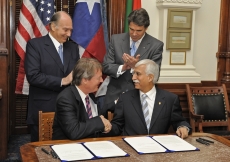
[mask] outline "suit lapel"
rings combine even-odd
[[[85,121],[87,119],[89,119],[88,115],[86,111],[86,109],[82,100],[78,91],[76,87],[72,85],[73,86],[70,86],[73,93],[74,93],[75,97],[79,104],[79,108],[81,109],[80,113],[81,112],[83,113],[80,115],[84,116]]]
[[[156,90],[157,91],[156,94],[155,102],[153,111],[150,125],[150,130],[151,128],[154,124],[158,116],[162,110],[162,107],[163,109],[165,103],[164,96],[163,97],[161,92],[157,87]]]
[[[70,58],[71,50],[70,52],[71,48],[69,48],[69,44],[68,43],[64,43],[63,46],[63,51],[64,65],[64,73],[67,71],[68,67],[71,57]]]
[[[51,39],[48,34],[47,34],[45,38],[44,44],[46,45],[45,48],[45,49],[48,53],[54,60],[62,71],[64,71],[64,68],[59,55]]]
[[[134,109],[139,116],[141,120],[141,122],[143,122],[145,126],[146,124],[143,113],[142,109],[142,105],[141,104],[139,90],[133,91],[136,92],[132,94],[132,99],[131,97],[130,101],[133,105]]]
[[[142,40],[135,54],[135,56],[138,54],[140,54],[140,58],[143,58],[141,57],[145,54],[146,50],[147,52],[150,47],[150,43],[149,36],[146,32],[145,35]]]
[[[136,49],[135,57],[138,54],[142,55],[139,57],[141,57],[147,52],[150,47],[151,43],[149,38],[151,37],[146,33],[145,34],[145,35],[142,40],[137,50]],[[122,56],[124,52],[125,53],[131,54],[130,53],[130,36],[127,32],[127,34],[125,34],[122,40],[122,53],[123,51]]]
[[[128,33],[126,33],[123,38],[121,44],[122,52],[122,56],[123,54],[124,53],[130,54],[130,37]]]

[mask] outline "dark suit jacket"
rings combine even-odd
[[[104,58],[103,67],[103,73],[106,75],[110,76],[110,82],[107,88],[107,91],[104,102],[105,106],[103,108],[103,115],[107,115],[106,114],[107,109],[110,109],[108,104],[110,104],[116,100],[122,92],[127,92],[125,91],[134,89],[134,85],[132,79],[132,75],[128,69],[124,74],[123,74],[117,78],[117,74],[118,68],[119,66],[124,64],[122,57],[124,53],[130,54],[130,35],[127,33],[123,33],[121,34],[116,34],[111,37],[111,40],[108,51]],[[141,42],[137,50],[135,56],[140,53],[140,60],[146,59],[150,59],[154,61],[159,65],[161,65],[162,58],[163,44],[164,46],[163,42],[160,41],[151,36],[146,33]]]
[[[65,87],[61,87],[61,82],[62,78],[67,76],[73,69],[76,63],[79,58],[79,54],[78,45],[72,42],[67,41],[63,44],[63,48],[64,66],[63,65],[60,58],[58,53],[51,39],[48,34],[47,35],[39,38],[35,38],[28,41],[26,48],[25,63],[25,70],[27,79],[30,85],[29,92],[28,108],[27,121],[28,124],[34,124],[38,125],[38,111],[40,110],[44,112],[50,112],[55,111],[56,98],[59,92],[61,92]]]
[[[57,99],[57,103],[56,107],[57,107],[55,114],[53,126],[53,133],[52,138],[53,140],[68,139],[74,140],[79,139],[90,137],[97,137],[100,133],[104,131],[104,125],[100,117],[99,116],[89,119],[89,118],[82,100],[78,91],[76,87],[71,85],[64,90],[58,95]],[[90,98],[94,100],[96,102],[93,94],[90,94]]]
[[[113,120],[111,121],[112,125],[112,129],[109,135],[123,135],[127,136],[136,135],[147,135],[148,133],[143,113],[140,99],[139,90],[134,89],[125,93],[121,95],[115,108]],[[156,95],[154,107],[152,116],[150,126],[149,134],[166,134],[171,124],[175,131],[180,126],[186,126],[191,129],[190,125],[188,124],[182,116],[182,112],[178,96],[170,92],[157,88],[156,89]]]

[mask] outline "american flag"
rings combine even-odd
[[[24,56],[25,58],[26,45],[29,40],[36,37],[40,37],[46,35],[48,32],[48,25],[51,18],[55,11],[55,0],[23,0],[23,1],[20,12],[18,27],[16,33],[14,42],[14,46],[16,51],[20,57],[21,58],[19,67],[17,80],[15,93],[20,94],[28,94],[29,92],[29,84],[26,79],[24,68]]]

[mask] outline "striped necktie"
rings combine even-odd
[[[136,52],[136,48],[135,43],[137,43],[133,41],[131,47],[130,52],[132,57],[133,56],[134,56]]]
[[[150,121],[149,112],[147,100],[146,101],[147,95],[145,94],[144,93],[141,97],[142,104],[142,108],[145,120],[148,131],[150,126]]]
[[[63,48],[62,50],[63,47],[61,43],[59,47],[58,46],[58,51],[60,58],[63,64]]]
[[[89,96],[87,95],[85,98],[86,104],[86,108],[88,115],[89,119],[90,118],[94,117],[92,116],[92,112],[89,100]]]

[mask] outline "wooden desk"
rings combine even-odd
[[[55,162],[59,160],[53,159],[51,155],[47,155],[40,150],[42,146],[48,150],[50,149],[50,145],[67,143],[82,142],[95,141],[108,140],[112,141],[122,149],[130,155],[130,157],[126,157],[108,158],[96,160],[87,160],[92,162],[95,161],[115,162],[120,161],[144,162],[161,161],[167,162],[176,161],[178,162],[183,161],[189,162],[200,161],[216,161],[220,162],[230,161],[230,141],[222,137],[216,135],[204,133],[194,133],[185,140],[190,143],[196,147],[200,149],[200,151],[179,152],[169,153],[146,154],[142,155],[136,154],[138,153],[121,139],[124,138],[120,136],[118,137],[96,138],[91,138],[73,141],[67,140],[44,141],[38,142],[29,143],[24,145],[20,147],[21,157],[22,157],[22,161],[26,162],[31,161],[35,162],[40,161],[49,162]],[[208,146],[199,143],[194,140],[198,137],[202,137],[214,141],[215,143]]]

